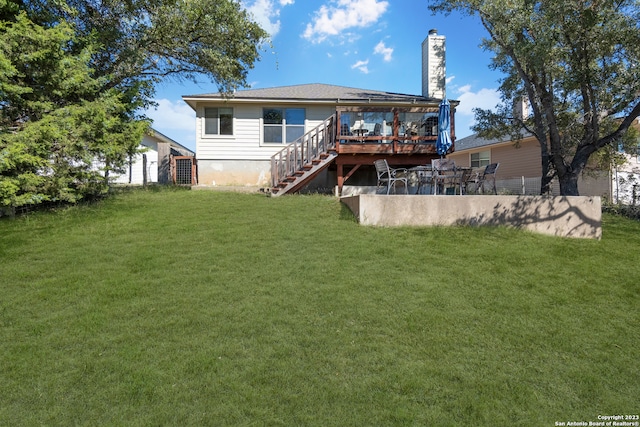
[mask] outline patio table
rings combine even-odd
[[[428,181],[431,181],[433,171],[431,164],[426,165],[421,165],[417,166],[407,169],[408,173],[413,174],[417,177],[418,186],[415,194],[420,194],[421,188],[422,190],[422,185]]]
[[[430,164],[428,165],[421,165],[410,168],[407,169],[408,173],[416,175],[418,186],[415,194],[421,194],[421,191],[424,184],[428,183],[432,186],[435,185],[434,180],[434,170]],[[451,175],[452,183],[456,185],[460,188],[465,184],[462,180],[464,175],[464,171],[470,171],[473,169],[469,167],[456,167],[455,175]]]

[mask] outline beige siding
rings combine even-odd
[[[448,157],[454,159],[459,166],[470,166],[471,162],[471,154],[486,151],[491,151],[490,159],[491,163],[501,163],[497,173],[497,178],[502,179],[518,177],[541,177],[540,148],[536,140],[528,139],[522,142],[517,148],[511,143],[486,146],[452,153]]]
[[[529,139],[522,142],[517,148],[511,144],[498,146],[491,150],[491,163],[501,163],[497,173],[497,178],[526,177],[540,177],[542,173],[541,164],[541,153],[539,144],[534,140]]]
[[[470,165],[470,157],[471,151],[465,151],[461,152],[456,151],[446,157],[452,159],[455,161],[456,165],[463,167],[469,167]],[[478,150],[476,151],[472,151],[473,152],[481,151],[483,150]]]
[[[469,166],[471,154],[490,150],[490,162],[501,164],[496,174],[499,189],[510,194],[521,194],[521,187],[526,187],[526,193],[536,194],[539,190],[542,172],[540,147],[537,141],[532,138],[524,139],[517,148],[511,143],[496,144],[457,152],[453,153],[447,157],[454,159],[459,166]],[[609,197],[611,192],[610,185],[610,180],[607,172],[600,172],[595,175],[592,171],[591,175],[586,173],[579,177],[578,184],[579,194],[586,196],[600,196]],[[559,195],[559,186],[556,179],[553,185],[553,193]]]

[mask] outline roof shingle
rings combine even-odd
[[[236,99],[272,99],[295,100],[318,100],[373,101],[394,101],[437,102],[438,100],[417,95],[404,94],[339,86],[314,83],[270,88],[242,90],[236,92],[231,96]],[[219,93],[209,93],[211,94],[188,95],[182,98],[223,98],[223,95]]]

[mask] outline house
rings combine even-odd
[[[195,174],[195,153],[177,142],[154,129],[150,129],[149,133],[144,136],[139,147],[142,152],[131,158],[128,163],[126,173],[115,176],[113,182],[119,184],[143,185],[150,183],[158,183],[165,184],[169,183],[188,184],[196,183],[192,178]]]
[[[456,161],[456,165],[477,168],[493,163],[501,163],[496,173],[496,185],[498,193],[507,194],[540,194],[542,170],[541,159],[541,151],[539,143],[533,135],[527,133],[518,144],[508,138],[500,139],[484,139],[474,135],[460,139],[456,141],[456,151],[446,156]],[[612,190],[610,172],[587,168],[579,178],[577,185],[581,196],[601,196],[611,200]],[[552,183],[552,195],[560,195],[559,183],[555,179]]]
[[[639,137],[634,152],[629,153],[620,152],[625,159],[625,163],[613,168],[611,174],[611,194],[613,202],[631,205],[637,205],[640,201],[640,139]],[[637,119],[633,125],[640,132],[640,119]]]
[[[228,98],[219,93],[183,96],[184,101],[196,111],[196,149],[198,160],[198,177],[200,185],[241,185],[265,187],[278,194],[297,191],[310,185],[332,188],[337,184],[339,191],[347,180],[351,182],[363,181],[375,183],[374,160],[385,157],[391,165],[404,167],[427,163],[436,157],[435,142],[437,137],[438,107],[444,96],[445,69],[444,56],[444,37],[431,30],[422,45],[422,95],[412,95],[315,83],[271,88],[238,91]],[[455,140],[455,109],[458,101],[451,101],[451,137]]]

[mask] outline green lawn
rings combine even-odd
[[[138,191],[121,194],[100,204],[0,221],[0,425],[156,426],[160,425],[353,426],[554,426],[556,421],[597,421],[598,415],[638,414],[640,392],[640,222],[605,215],[602,241],[563,239],[500,228],[371,228],[360,226],[335,198],[316,195],[269,198],[262,195],[190,191]]]

